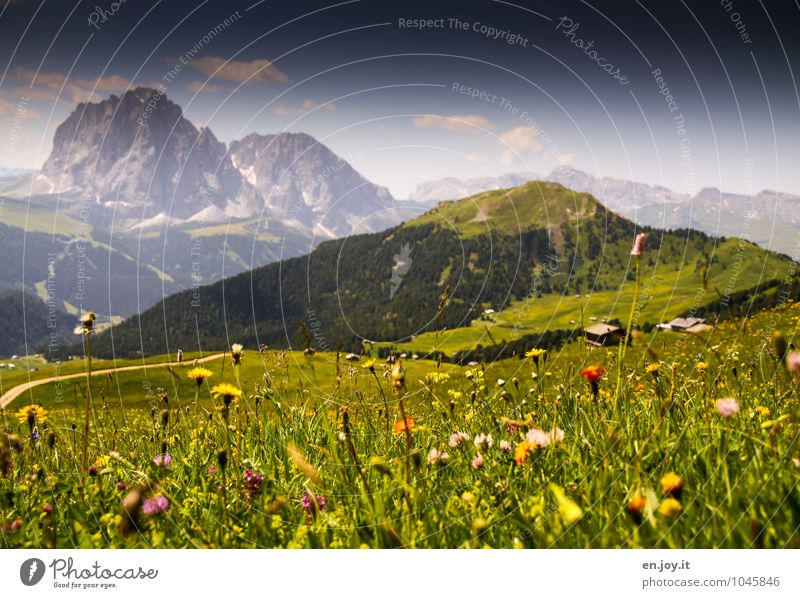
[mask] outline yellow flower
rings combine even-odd
[[[668,497],[674,497],[679,499],[683,489],[684,483],[680,476],[674,472],[669,472],[662,477],[660,481],[662,492]]]
[[[94,466],[99,470],[104,469],[109,463],[112,458],[108,455],[102,455],[96,459]]]
[[[228,400],[233,399],[238,399],[242,397],[242,391],[234,385],[227,383],[222,383],[215,386],[211,389],[212,396],[216,398],[219,397],[227,398]]]
[[[665,498],[661,503],[657,511],[662,515],[666,517],[676,517],[682,512],[682,507],[679,501],[673,498]]]
[[[571,525],[575,523],[583,516],[583,512],[580,506],[572,500],[566,499],[559,507],[559,513],[563,522],[567,525]]]
[[[657,374],[660,368],[660,363],[658,362],[653,362],[655,363],[648,364],[644,370],[648,373]]]
[[[521,466],[528,460],[532,446],[526,439],[516,446],[514,456],[514,460],[517,466]]]
[[[187,377],[196,381],[198,385],[201,385],[203,381],[213,375],[212,371],[202,367],[195,367],[187,372]]]
[[[770,414],[770,409],[764,406],[757,406],[755,410],[756,410],[757,413],[763,417],[768,417]]]
[[[525,353],[525,357],[532,358],[534,364],[538,364],[539,358],[543,356],[546,352],[546,350],[538,348],[533,348]]]
[[[449,374],[445,373],[437,372],[429,372],[425,377],[425,381],[429,384],[436,384],[448,381],[450,378]]]
[[[412,431],[417,421],[413,418],[407,418],[404,420],[399,420],[394,423],[392,428],[395,435],[399,435],[404,433],[407,431]]]
[[[30,405],[25,407],[24,407],[17,411],[16,416],[18,419],[19,423],[28,423],[31,425],[44,423],[47,419],[48,414],[46,409],[39,405]]]
[[[364,369],[367,369],[371,371],[374,371],[374,367],[376,362],[376,358],[371,358],[364,362],[361,367]]]
[[[701,362],[696,364],[695,368],[696,368],[698,372],[703,373],[709,368],[708,364],[704,362]]]

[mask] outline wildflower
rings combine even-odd
[[[306,512],[310,514],[317,514],[315,512],[324,510],[326,503],[325,497],[321,495],[315,495],[308,491],[301,499],[301,505]]]
[[[445,382],[449,380],[450,378],[449,374],[445,373],[437,372],[429,372],[425,377],[425,381],[429,384],[436,384]]]
[[[166,496],[162,495],[156,495],[158,496],[151,497],[144,500],[142,506],[142,513],[148,516],[154,516],[168,511],[169,507],[169,502]]]
[[[531,358],[534,364],[538,365],[539,358],[543,356],[546,352],[546,350],[537,348],[533,348],[525,353],[525,357]]]
[[[39,405],[29,405],[18,410],[16,414],[19,423],[27,423],[31,426],[35,423],[43,423],[47,421],[48,412],[45,408]]]
[[[531,428],[526,435],[526,440],[531,449],[539,450],[549,445],[551,441],[551,436],[548,434],[536,428]]]
[[[497,381],[497,386],[501,388],[506,384],[505,380],[501,378],[500,377]]]
[[[471,462],[471,465],[473,469],[478,470],[482,469],[484,465],[484,459],[482,455],[478,454],[474,456]]]
[[[450,389],[449,388],[448,393],[448,394],[451,400],[453,401],[460,400],[463,396],[463,392]]]
[[[506,440],[501,440],[499,444],[501,450],[503,454],[508,454],[511,450],[511,444]]]
[[[442,464],[450,458],[449,454],[436,448],[432,448],[428,454],[427,459],[427,463],[434,465]]]
[[[800,353],[793,351],[789,351],[786,355],[785,362],[787,367],[789,371],[794,372],[800,371]]]
[[[461,446],[465,442],[469,441],[470,438],[469,435],[463,432],[459,432],[451,435],[448,444],[452,448],[457,448]]]
[[[80,319],[78,327],[74,330],[76,334],[90,334],[93,329],[93,325],[96,319],[96,315],[92,312],[88,312]]]
[[[660,484],[661,488],[666,497],[672,497],[678,499],[680,499],[684,485],[683,480],[674,472],[670,472],[661,477]]]
[[[526,439],[516,446],[514,456],[514,460],[517,466],[521,466],[528,460],[532,446]]]
[[[202,367],[195,367],[190,370],[187,373],[188,378],[195,380],[198,386],[202,385],[203,382],[208,378],[213,375],[212,371]]]
[[[40,439],[40,435],[38,430],[38,426],[34,426],[31,433],[31,438],[33,441],[37,441]]]
[[[638,257],[642,255],[643,253],[645,243],[646,235],[645,233],[639,233],[636,237],[631,251],[631,255]]]
[[[699,373],[703,373],[707,371],[709,367],[707,363],[703,362],[700,362],[696,364],[695,368]]]
[[[217,466],[214,465],[210,465],[207,470],[207,475],[212,476],[216,474],[218,470]]]
[[[233,361],[233,365],[240,365],[243,355],[243,345],[236,343],[231,346],[231,356]]]
[[[677,500],[673,498],[665,498],[661,503],[657,511],[662,515],[666,517],[677,517],[681,513],[682,509],[681,503]]]
[[[374,372],[375,370],[374,366],[375,366],[376,359],[375,358],[371,358],[364,362],[361,367],[370,371],[370,372]]]
[[[98,469],[96,466],[91,466],[88,468],[88,472],[89,476],[95,476],[97,475],[99,470]]]
[[[493,446],[493,438],[490,433],[489,435],[480,434],[475,437],[474,442],[475,447],[480,450],[487,450]]]
[[[568,526],[572,525],[582,518],[583,512],[580,506],[575,502],[567,498],[559,507],[559,514],[563,522]]]
[[[227,383],[222,383],[215,386],[211,389],[212,396],[216,397],[222,397],[227,405],[233,398],[238,399],[242,397],[242,391],[234,385]]]
[[[734,416],[739,411],[739,405],[737,400],[733,398],[724,398],[716,400],[716,408],[719,414],[723,417],[729,418]]]
[[[599,390],[599,382],[607,372],[601,365],[591,365],[581,370],[581,376],[589,381],[592,393],[595,398],[598,396]]]
[[[407,431],[413,431],[413,428],[416,423],[416,420],[412,418],[408,418],[396,421],[393,425],[393,432],[396,436],[404,433]]]
[[[647,365],[645,368],[646,373],[650,373],[657,377],[660,368],[660,364],[659,362],[655,362]]]
[[[124,482],[120,481],[115,484],[115,488],[118,490],[123,491],[126,489],[127,489],[127,484]]]
[[[171,458],[170,454],[166,453],[164,454],[157,455],[152,458],[152,462],[158,467],[168,467],[171,463]]]
[[[643,517],[643,512],[646,505],[646,499],[637,493],[629,502],[626,507],[626,511],[636,524],[641,524]]]
[[[596,383],[600,381],[606,373],[606,370],[600,365],[591,365],[581,370],[581,376],[583,377],[591,383]]]
[[[764,406],[757,406],[755,410],[760,416],[764,417],[768,417],[770,414],[770,409]]]
[[[260,474],[249,469],[244,473],[244,490],[251,498],[260,494],[264,478],[261,474]]]

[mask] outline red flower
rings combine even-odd
[[[600,365],[591,365],[582,370],[581,375],[590,382],[594,384],[601,380],[606,373],[606,370]]]

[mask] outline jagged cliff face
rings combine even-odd
[[[300,224],[305,227],[330,231],[334,235],[348,234],[362,218],[376,217],[392,207],[395,202],[387,189],[367,181],[345,160],[339,157],[311,136],[301,133],[282,133],[277,135],[265,135],[252,134],[231,144],[230,151],[234,163],[243,175],[263,196],[267,206],[280,217]]]
[[[207,127],[199,130],[185,118],[180,107],[152,89],[140,88],[125,93],[122,97],[113,96],[99,103],[80,104],[57,129],[51,154],[41,171],[52,185],[52,193],[78,193],[96,203],[105,204],[114,202],[123,215],[148,218],[161,213],[177,218],[188,218],[212,205],[224,211],[243,204],[254,204],[256,194],[233,166],[223,145]]]

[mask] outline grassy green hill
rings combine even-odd
[[[358,349],[364,339],[417,349],[452,351],[533,334],[578,327],[582,317],[625,320],[630,308],[634,271],[629,248],[640,227],[608,211],[589,194],[575,193],[557,184],[533,182],[512,190],[494,191],[441,205],[417,219],[381,233],[361,235],[323,243],[309,255],[260,268],[213,285],[179,293],[113,329],[113,351],[121,356],[225,346],[235,341],[256,345]],[[639,324],[654,323],[729,297],[741,302],[782,280],[791,269],[791,261],[744,241],[714,238],[688,229],[668,232],[650,229],[646,252],[641,261],[642,299],[636,319]],[[97,337],[97,351],[104,356],[113,353],[109,333]],[[447,290],[450,300],[440,314],[439,299]],[[497,312],[491,317],[482,316],[487,308]]]
[[[75,337],[72,330],[75,319],[58,309],[50,308],[37,298],[30,295],[24,296],[21,291],[5,290],[0,292],[0,357],[7,357],[13,355],[40,352],[53,340],[54,352],[58,354],[58,358],[64,358],[63,350],[74,341]]]

